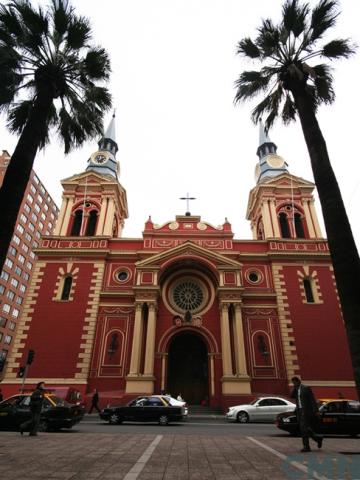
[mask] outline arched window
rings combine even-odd
[[[304,230],[301,216],[299,213],[295,213],[294,218],[295,230],[297,238],[305,238],[305,234]]]
[[[303,283],[305,294],[306,299],[307,303],[314,303],[315,301],[313,293],[312,284],[310,279],[305,278],[304,280],[303,278]]]
[[[79,236],[80,234],[82,223],[83,218],[83,214],[82,210],[78,210],[75,212],[75,216],[74,218],[72,227],[70,235],[73,236]]]
[[[288,218],[286,214],[287,213],[282,212],[279,214],[279,218],[281,234],[282,238],[290,238],[290,232],[288,222]]]
[[[89,215],[87,226],[85,234],[87,236],[91,236],[95,235],[96,226],[97,222],[97,212],[96,210],[92,210]]]
[[[69,300],[73,280],[72,276],[66,276],[64,280],[63,287],[61,295],[61,300]]]

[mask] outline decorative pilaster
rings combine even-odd
[[[137,303],[135,307],[135,321],[134,326],[132,347],[131,356],[130,370],[129,374],[130,376],[139,374],[140,364],[141,348],[143,324],[142,313],[142,303]]]
[[[72,210],[74,202],[74,201],[73,197],[69,198],[68,199],[64,216],[59,235],[63,236],[67,235]]]
[[[149,310],[148,314],[147,331],[146,346],[145,359],[144,374],[152,376],[154,373],[154,366],[155,344],[156,322],[156,305],[151,302],[148,306]]]
[[[241,376],[248,376],[247,372],[245,351],[244,346],[244,338],[242,318],[241,305],[238,303],[234,305],[235,309],[235,350],[236,366],[237,374]]]
[[[230,336],[229,323],[228,304],[223,302],[220,306],[221,326],[221,336],[222,352],[222,356],[223,376],[232,376],[231,365],[231,350],[230,352],[231,347]]]

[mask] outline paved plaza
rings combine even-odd
[[[15,432],[0,432],[0,479],[5,480],[36,480],[41,479],[86,480],[98,479],[105,480],[238,480],[262,480],[307,479],[312,478],[324,480],[337,479],[355,480],[360,478],[360,445],[357,439],[327,438],[321,451],[315,450],[309,454],[299,454],[301,439],[288,437],[255,437],[235,435],[217,436],[195,435],[178,435],[166,434],[166,428],[159,428],[159,434],[148,434],[78,433],[72,432],[50,433],[40,433],[38,437],[21,436]]]

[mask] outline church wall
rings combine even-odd
[[[286,290],[292,327],[294,332],[299,372],[305,382],[309,380],[317,382],[325,387],[336,384],[337,380],[343,382],[352,381],[352,370],[345,332],[338,298],[336,293],[332,271],[330,264],[313,264],[309,262],[306,266],[300,265],[284,265],[283,274]],[[307,303],[302,288],[303,275],[308,276],[314,280],[313,284],[315,297],[315,303]],[[340,387],[336,386],[328,391],[335,390],[333,393],[337,395]],[[315,390],[322,390],[315,387]]]

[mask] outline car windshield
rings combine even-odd
[[[251,403],[250,401],[250,405],[252,405],[256,404],[259,400],[260,399],[254,399]]]

